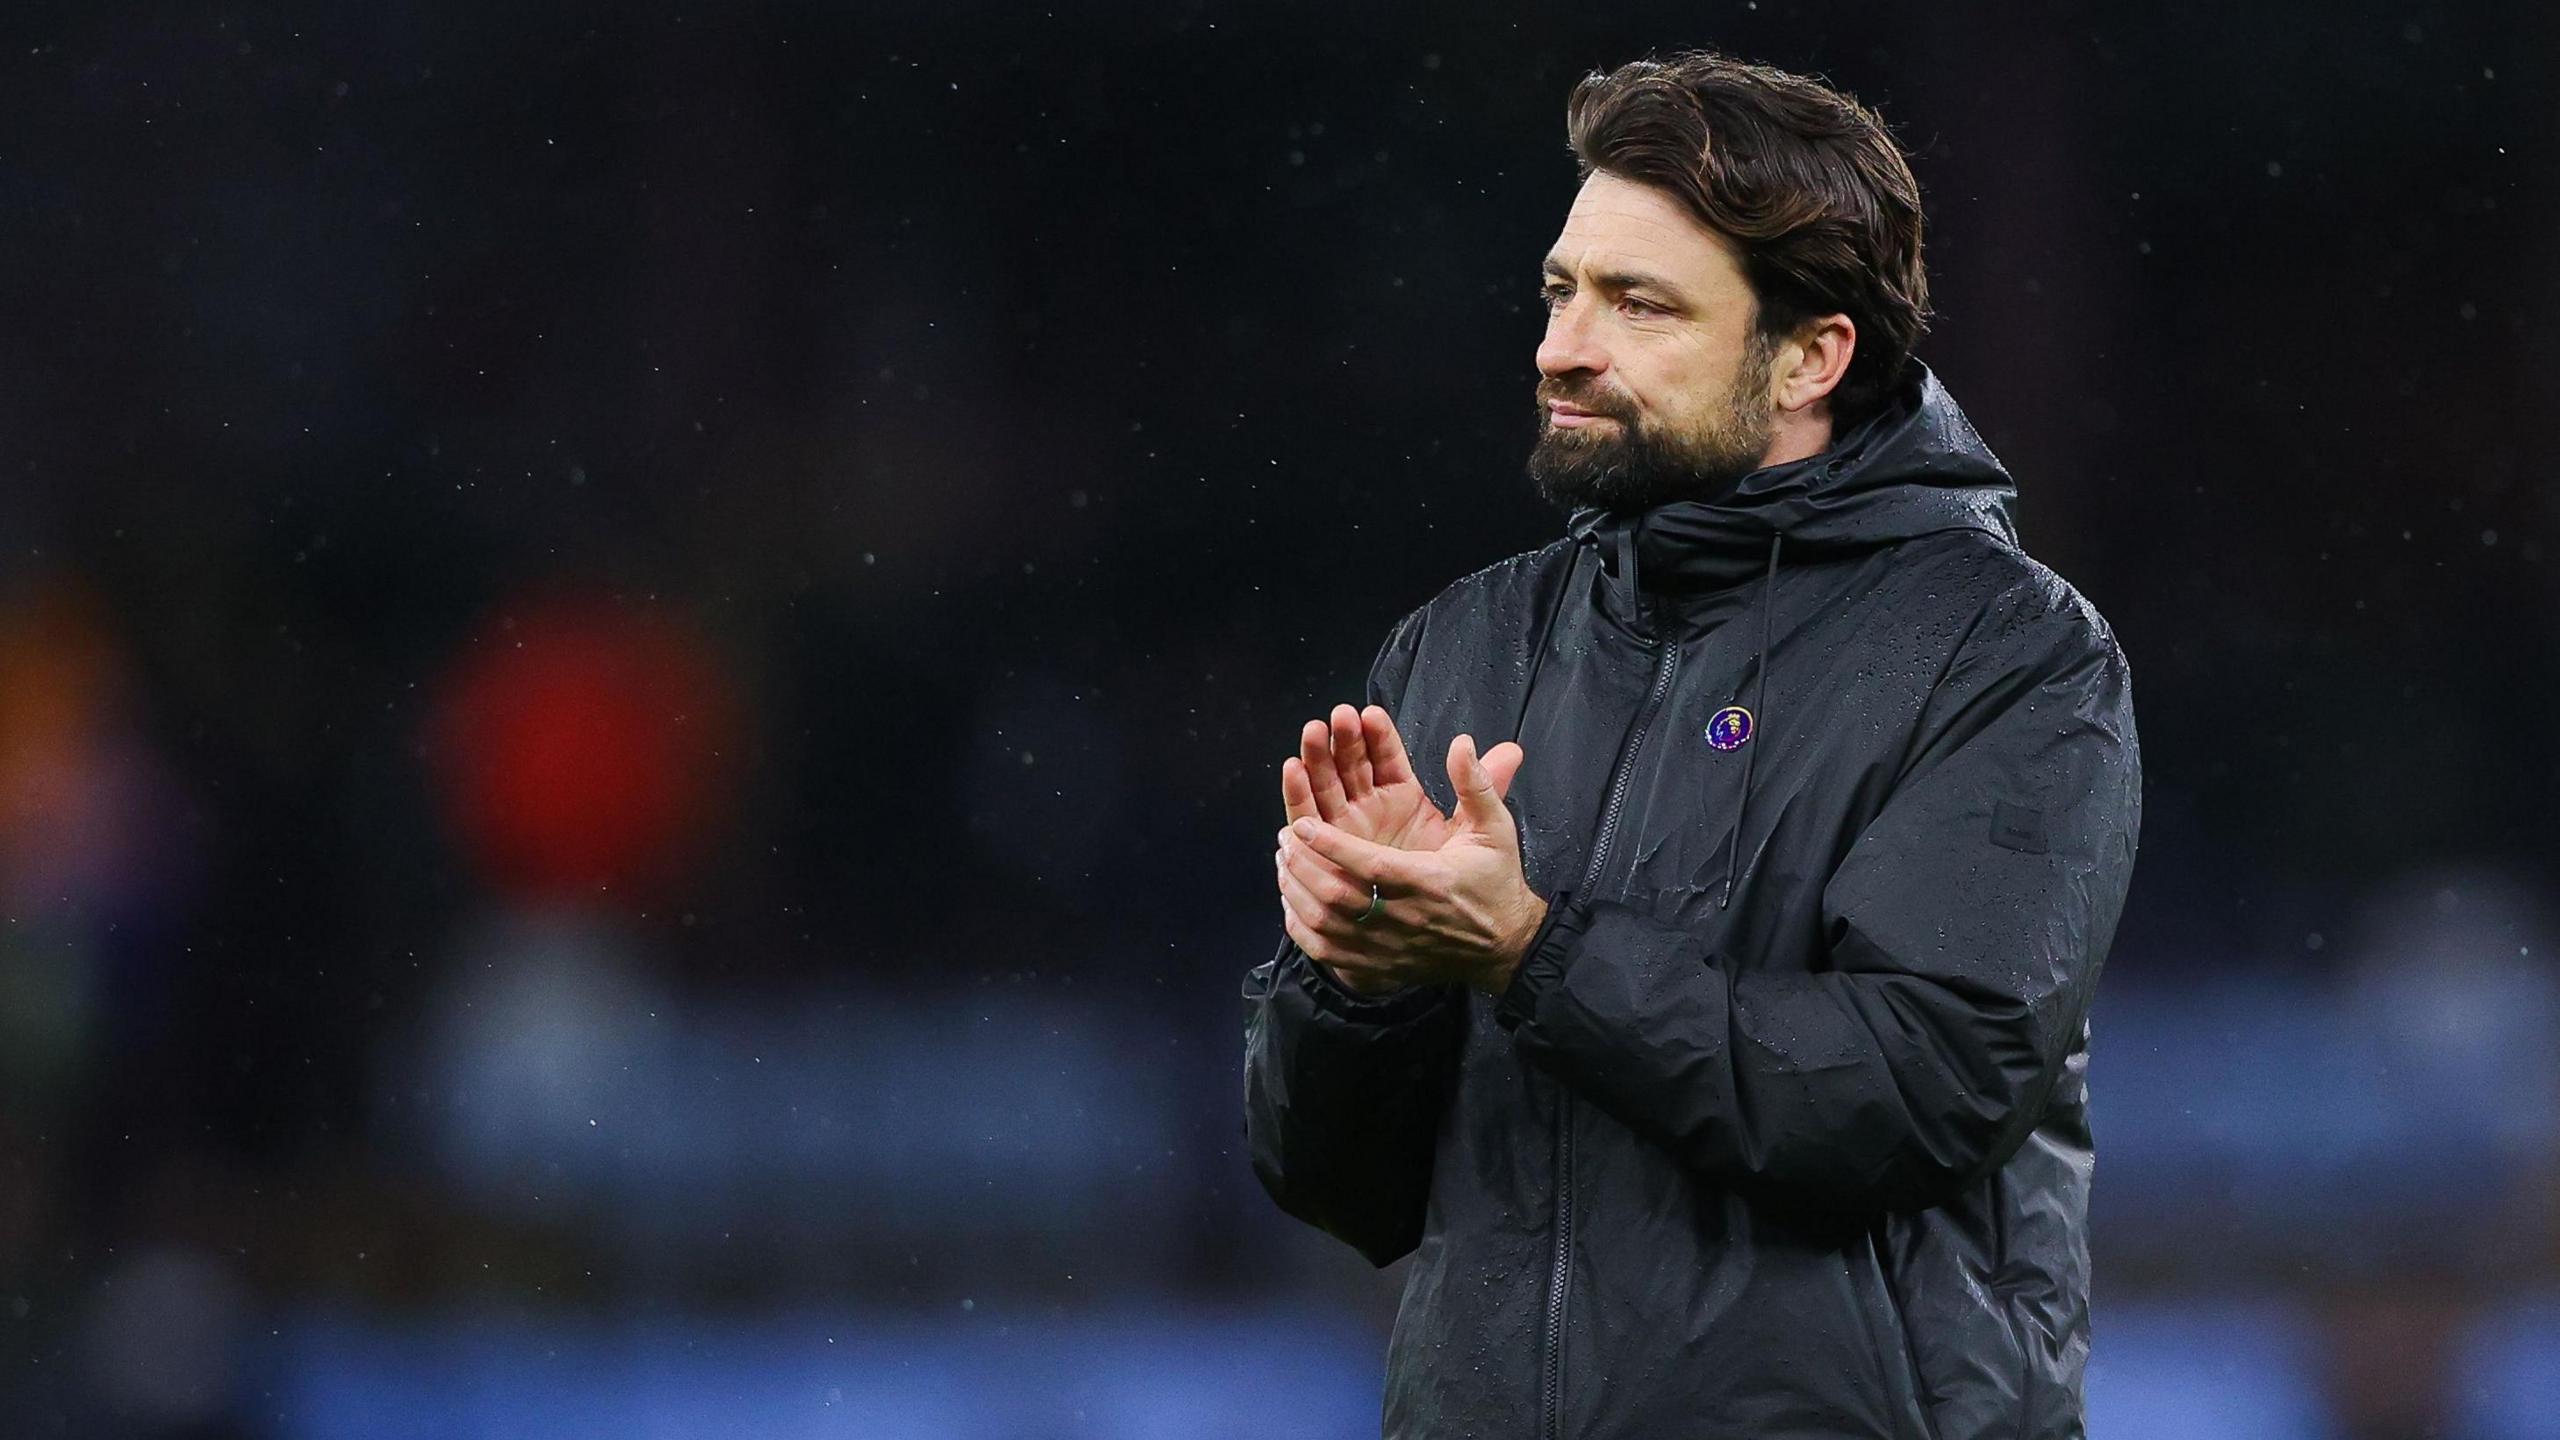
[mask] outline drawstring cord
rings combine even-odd
[[[1638,581],[1637,564],[1638,535],[1644,519],[1639,514],[1633,522],[1619,530],[1616,539],[1618,563],[1617,578],[1630,623],[1642,627],[1645,623],[1642,592]]]
[[[1768,726],[1765,705],[1767,676],[1770,666],[1770,627],[1782,535],[1773,531],[1769,564],[1761,603],[1761,631],[1751,723],[1757,733],[1745,738],[1758,741],[1746,747],[1745,769],[1734,832],[1728,855],[1728,872],[1718,908],[1729,907],[1745,835],[1744,827],[1758,750],[1769,742],[1766,733]]]

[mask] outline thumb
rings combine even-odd
[[[1457,797],[1459,817],[1467,829],[1490,835],[1508,835],[1513,823],[1487,768],[1478,756],[1471,736],[1462,734],[1452,740],[1449,757],[1449,774]]]
[[[1511,784],[1525,758],[1524,750],[1516,742],[1506,741],[1495,746],[1481,757],[1482,768],[1489,774],[1497,798],[1507,796]]]

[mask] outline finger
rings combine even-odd
[[[1302,816],[1317,817],[1319,813],[1307,768],[1301,759],[1293,756],[1284,761],[1282,768],[1282,795],[1286,820],[1293,820]]]
[[[1292,940],[1312,959],[1318,962],[1337,982],[1364,993],[1381,993],[1396,987],[1395,982],[1361,940],[1346,934],[1340,921],[1310,921],[1300,907],[1303,901],[1284,901],[1283,922]]]
[[[1332,922],[1330,909],[1283,865],[1275,871],[1279,893],[1288,911],[1310,930],[1321,932]]]
[[[1374,883],[1392,894],[1418,890],[1424,872],[1407,852],[1365,840],[1321,820],[1301,820],[1292,823],[1292,831],[1302,842],[1340,867],[1354,883]]]
[[[1370,902],[1371,882],[1354,878],[1291,835],[1280,852],[1282,872],[1294,878],[1317,902],[1347,919],[1366,910]]]
[[[1300,757],[1309,774],[1311,788],[1321,819],[1332,820],[1348,812],[1348,804],[1333,763],[1330,726],[1323,720],[1310,720],[1302,727]]]
[[[1360,713],[1347,703],[1335,706],[1329,717],[1335,766],[1348,799],[1355,803],[1365,798],[1372,789],[1372,768],[1365,741]]]
[[[1449,774],[1458,800],[1458,815],[1462,822],[1481,833],[1502,835],[1510,827],[1511,821],[1469,735],[1462,734],[1453,738],[1448,759]]]
[[[1319,962],[1328,962],[1334,955],[1333,946],[1304,922],[1284,903],[1283,912],[1284,928],[1293,942],[1311,958]]]
[[[1284,909],[1283,923],[1292,941],[1343,986],[1368,994],[1384,993],[1396,987],[1381,971],[1357,952],[1337,945],[1306,927]]]
[[[1481,762],[1490,777],[1497,797],[1506,796],[1513,780],[1525,757],[1524,751],[1516,742],[1506,741],[1497,745],[1481,757]]]
[[[1381,786],[1419,781],[1400,736],[1388,711],[1383,706],[1370,705],[1361,712],[1366,747],[1371,759],[1374,784]]]
[[[1280,887],[1284,899],[1309,928],[1342,944],[1356,943],[1354,936],[1378,934],[1387,915],[1386,903],[1381,899],[1379,912],[1364,922],[1356,917],[1369,911],[1370,897],[1364,886],[1355,905],[1329,900],[1309,889],[1294,872],[1284,869],[1278,872]]]

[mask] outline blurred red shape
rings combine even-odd
[[[698,635],[663,615],[575,597],[508,608],[444,677],[430,724],[429,747],[445,811],[474,862],[491,884],[521,900],[562,900],[672,882],[725,805],[737,707],[721,668]]]

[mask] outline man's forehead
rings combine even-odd
[[[1697,283],[1712,276],[1726,246],[1714,232],[1695,221],[1676,199],[1648,186],[1622,181],[1603,172],[1595,174],[1579,193],[1546,259],[1548,268],[1561,267],[1570,272],[1593,267],[1647,269],[1669,278]]]

